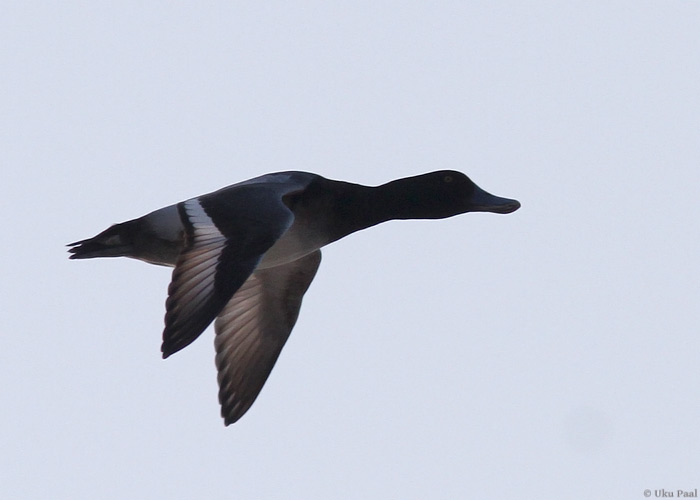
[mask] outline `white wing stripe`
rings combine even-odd
[[[184,206],[189,218],[191,223],[195,225],[199,224],[204,225],[214,226],[212,219],[207,215],[197,197],[184,202]]]

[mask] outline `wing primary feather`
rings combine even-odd
[[[275,267],[255,271],[237,291],[219,314],[215,323],[216,337],[215,341],[220,400],[224,422],[228,425],[238,420],[252,405],[265,383],[297,319],[303,296],[314,277],[321,260],[321,252],[317,250],[297,260]]]

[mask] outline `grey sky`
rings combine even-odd
[[[599,2],[134,2],[8,2],[0,19],[0,141],[5,255],[1,261],[4,314],[0,315],[0,492],[3,498],[41,499],[210,498],[264,499],[587,498],[643,498],[644,489],[700,489],[699,331],[700,1]],[[219,416],[211,331],[165,362],[158,353],[170,270],[123,259],[69,262],[63,245],[160,207],[268,172],[305,169],[331,178],[371,184],[442,168],[462,170],[488,192],[521,200],[523,207],[513,215],[469,214],[442,221],[393,222],[359,233],[325,248],[322,266],[306,297],[298,323],[259,399],[240,422],[226,429]]]

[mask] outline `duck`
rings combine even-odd
[[[423,219],[442,219],[469,212],[512,213],[521,206],[517,200],[495,196],[480,188],[462,172],[444,170],[399,179],[377,186],[368,186],[330,179],[308,172],[292,171],[267,174],[156,210],[139,218],[113,225],[95,236],[69,244],[70,259],[126,257],[173,268],[167,299],[161,350],[164,359],[186,347],[201,335],[210,324],[214,322],[217,377],[222,417],[226,426],[238,421],[251,407],[269,376],[297,320],[303,297],[315,276],[321,261],[321,248],[348,235],[390,220]]]

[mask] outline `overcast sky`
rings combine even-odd
[[[271,499],[644,498],[643,490],[700,488],[700,189],[700,2],[695,0],[609,1],[373,2],[4,2],[0,19],[0,144],[3,238],[0,333],[0,495],[9,499]],[[468,214],[442,221],[392,222],[355,234],[326,248],[319,273],[306,296],[297,325],[259,399],[241,421],[227,428],[219,417],[212,329],[183,351],[163,362],[159,351],[169,270],[126,259],[68,261],[64,245],[155,209],[268,172],[297,169],[368,185],[444,168],[462,170],[488,192],[521,200],[522,209],[510,215]]]

